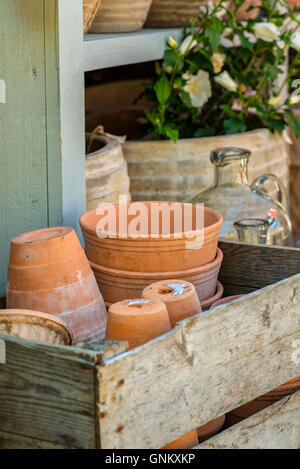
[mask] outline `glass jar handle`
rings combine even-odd
[[[253,181],[251,185],[251,189],[257,191],[262,195],[274,200],[274,197],[266,187],[266,183],[270,181],[272,182],[276,192],[275,200],[281,204],[285,209],[287,206],[287,193],[285,188],[283,184],[280,179],[276,176],[272,174],[267,174],[258,177]]]

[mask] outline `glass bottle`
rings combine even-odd
[[[253,244],[260,244],[264,245],[267,244],[269,228],[271,226],[267,220],[259,219],[240,219],[242,220],[237,220],[234,224],[237,233],[238,241]]]
[[[238,240],[238,236],[234,226],[235,221],[241,219],[262,219],[268,221],[269,225],[269,232],[267,244],[283,245],[290,234],[292,229],[290,217],[286,208],[287,201],[286,192],[279,178],[271,174],[264,175],[257,178],[250,185],[248,177],[248,165],[251,152],[247,150],[238,148],[231,147],[214,150],[211,154],[211,162],[216,166],[216,178],[215,185],[209,189],[202,192],[189,200],[194,203],[203,203],[208,207],[213,208],[224,216],[224,222],[221,233],[222,238],[234,240]]]

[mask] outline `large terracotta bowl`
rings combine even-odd
[[[72,345],[72,334],[66,323],[60,319],[49,314],[23,310],[0,310],[0,334],[16,336],[26,339],[49,343],[49,344],[62,345]]]
[[[80,218],[80,222],[85,242],[86,253],[89,260],[95,264],[112,269],[135,272],[155,273],[178,271],[197,268],[213,261],[216,257],[218,240],[223,221],[222,216],[214,210],[197,205],[167,202],[136,202],[136,203],[105,206],[100,209],[87,212]]]
[[[194,285],[200,301],[208,301],[207,305],[210,306],[212,302],[221,298],[223,291],[220,296],[216,296],[217,282],[219,273],[223,259],[223,252],[218,248],[216,257],[212,262],[194,269],[181,270],[175,271],[157,273],[137,272],[133,272],[107,268],[90,262],[93,271],[100,290],[106,303],[111,304],[123,300],[141,297],[144,289],[151,284],[161,281],[181,279]]]

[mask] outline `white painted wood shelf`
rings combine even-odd
[[[118,66],[151,61],[161,59],[163,55],[169,35],[179,39],[182,33],[182,28],[176,28],[174,29],[144,29],[134,33],[112,34],[86,34],[84,44],[84,62],[84,72]]]

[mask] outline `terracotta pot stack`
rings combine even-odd
[[[211,209],[193,205],[178,203],[174,207],[171,202],[139,202],[135,203],[103,207],[99,211],[94,210],[86,213],[81,217],[80,222],[85,242],[86,253],[105,301],[108,306],[114,303],[128,299],[141,298],[144,288],[153,283],[179,279],[193,284],[197,292],[200,302],[205,302],[202,309],[208,309],[212,302],[220,299],[223,293],[222,286],[216,282],[224,255],[217,247],[219,235],[223,220],[221,215]],[[168,226],[164,226],[162,215],[165,209],[169,211]],[[177,208],[182,215],[179,225],[177,215],[175,223],[175,212]],[[202,226],[204,221],[204,230],[199,229],[198,222],[201,216]]]
[[[106,324],[106,308],[88,261],[75,232],[72,228],[58,227],[40,230],[20,235],[12,240],[8,270],[7,307],[13,309],[26,309],[34,311],[41,311],[58,317],[67,323],[72,332],[74,343],[83,342],[90,342],[104,339]]]

